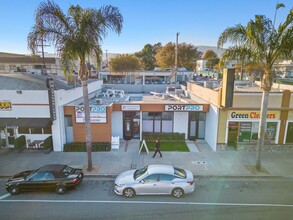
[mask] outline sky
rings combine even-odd
[[[256,15],[264,15],[272,20],[274,19],[275,7],[277,3],[283,3],[287,7],[278,9],[276,23],[277,24],[284,21],[290,10],[293,6],[293,0],[185,0],[54,0],[66,13],[69,6],[78,4],[84,8],[99,8],[105,5],[110,5],[118,7],[123,17],[123,27],[120,35],[110,31],[101,43],[102,50],[111,53],[132,53],[140,51],[147,44],[154,44],[161,42],[163,46],[169,42],[176,42],[176,33],[179,32],[178,42],[191,44],[197,46],[216,46],[220,34],[228,27],[232,27],[238,24],[246,25]],[[23,54],[31,54],[27,47],[27,36],[34,24],[34,19],[35,11],[41,0],[0,0],[0,52],[16,53]],[[49,53],[55,53],[54,47],[46,47],[45,51]]]

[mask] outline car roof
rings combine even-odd
[[[174,167],[170,165],[149,165],[148,167],[148,171],[146,171],[150,174],[154,174],[159,173],[169,174],[173,175],[174,173]]]
[[[58,164],[50,164],[39,168],[38,171],[45,172],[52,172],[57,173],[62,172],[62,170],[68,165]]]

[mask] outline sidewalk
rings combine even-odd
[[[88,172],[84,169],[85,175],[102,176],[114,177],[124,171],[131,169],[140,168],[149,164],[166,164],[180,167],[188,169],[196,176],[208,176],[235,177],[239,176],[244,177],[282,177],[293,178],[293,153],[276,153],[262,152],[262,162],[263,172],[253,172],[256,159],[256,152],[250,152],[226,151],[215,152],[206,150],[200,151],[201,147],[192,146],[192,143],[187,144],[196,149],[191,152],[162,152],[163,157],[152,158],[153,152],[151,151],[149,155],[145,152],[139,153],[139,140],[132,140],[128,142],[121,141],[119,150],[113,150],[109,152],[92,152],[93,165],[96,169],[92,172]],[[11,176],[21,171],[26,170],[35,169],[46,164],[57,163],[66,164],[75,167],[85,168],[87,164],[87,156],[86,152],[72,152],[68,153],[64,152],[52,152],[48,154],[41,152],[32,152],[26,151],[19,153],[1,148],[0,153],[0,177],[6,177]]]

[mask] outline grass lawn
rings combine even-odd
[[[186,144],[185,141],[160,141],[160,150],[163,151],[174,151],[189,152],[189,149]],[[146,141],[146,143],[148,147],[149,151],[155,151],[155,141]],[[145,151],[144,147],[142,150]],[[141,142],[140,145],[141,147]]]

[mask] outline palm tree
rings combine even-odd
[[[222,32],[218,40],[218,47],[222,47],[227,41],[233,44],[225,52],[227,59],[234,59],[240,56],[242,57],[245,55],[246,59],[260,64],[264,71],[261,81],[262,94],[261,111],[261,115],[259,127],[257,148],[256,161],[256,169],[261,170],[261,159],[260,155],[263,147],[266,127],[266,119],[269,93],[272,87],[273,81],[273,72],[272,68],[277,59],[292,58],[293,46],[293,9],[291,9],[284,23],[280,23],[279,28],[274,28],[273,22],[268,18],[262,15],[256,15],[254,20],[249,21],[246,27],[239,24],[234,27],[229,27]]]
[[[119,11],[119,9],[110,5],[104,6],[99,9],[91,8],[84,9],[77,5],[76,6],[70,5],[66,15],[57,4],[49,0],[46,2],[41,2],[36,11],[35,20],[35,24],[28,36],[28,48],[35,54],[38,46],[38,39],[42,38],[54,45],[61,58],[62,64],[68,67],[69,60],[79,60],[79,65],[78,76],[82,83],[85,115],[86,142],[88,161],[88,171],[92,171],[92,154],[91,135],[90,112],[88,92],[87,82],[89,74],[86,64],[86,57],[95,55],[98,64],[101,56],[101,49],[100,44],[102,40],[107,34],[109,30],[111,30],[119,34],[122,28],[123,18]]]

